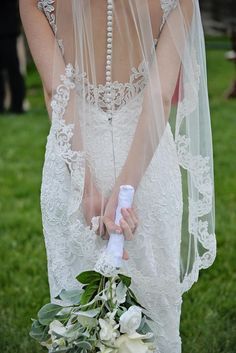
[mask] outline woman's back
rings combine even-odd
[[[65,58],[67,62],[74,62],[76,56],[80,63],[86,71],[90,82],[94,84],[106,84],[105,72],[107,53],[108,37],[107,39],[109,24],[108,10],[109,2],[102,0],[78,1],[72,6],[70,1],[42,1],[38,0],[38,5],[44,12],[56,33],[57,37],[63,44]],[[164,18],[170,10],[176,6],[176,1],[171,1],[170,5],[164,0],[160,1],[150,0],[148,2],[139,0],[136,8],[130,5],[130,1],[124,0],[112,2],[112,77],[113,81],[128,82],[132,67],[138,67],[145,57],[151,54],[153,46],[158,39]],[[55,16],[56,12],[61,14],[61,16],[57,15],[57,24]],[[77,26],[76,31],[75,35],[75,26]],[[145,52],[143,51],[145,43]]]

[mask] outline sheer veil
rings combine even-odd
[[[66,179],[68,183],[68,196],[67,213],[71,231],[67,246],[71,246],[80,232],[89,231],[89,226],[85,227],[79,215],[83,198],[85,184],[95,183],[104,200],[108,197],[114,186],[124,183],[133,185],[137,191],[143,177],[147,171],[158,148],[166,128],[170,124],[174,136],[179,166],[181,170],[183,187],[183,211],[181,245],[181,274],[182,292],[187,291],[198,278],[199,270],[208,267],[213,263],[216,252],[216,244],[214,230],[214,199],[212,145],[206,69],[204,40],[198,2],[197,0],[111,0],[113,16],[109,18],[107,1],[89,0],[58,0],[51,4],[47,4],[46,12],[55,34],[55,45],[53,81],[53,96],[51,104],[51,133],[55,146],[55,152],[66,164]],[[94,169],[93,151],[90,147],[90,135],[92,120],[88,117],[97,116],[106,126],[113,138],[112,149],[113,180],[107,180],[109,187],[105,189]],[[123,123],[116,120],[125,112],[128,104],[135,104],[135,98],[142,95],[142,106],[132,128],[128,132],[124,126],[124,138],[121,142],[114,132],[114,125]],[[122,149],[122,159],[116,160],[117,149]],[[106,168],[105,163],[101,162],[100,168]],[[98,136],[98,142],[106,136]],[[151,256],[144,261],[152,261]]]

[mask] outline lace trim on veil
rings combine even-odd
[[[178,157],[180,166],[188,172],[188,175],[191,179],[191,183],[201,196],[196,202],[193,197],[189,196],[189,235],[193,237],[205,250],[204,254],[200,256],[198,247],[195,248],[195,260],[191,272],[185,274],[182,283],[182,293],[183,293],[190,289],[193,283],[198,280],[199,272],[200,269],[205,269],[211,266],[215,259],[216,255],[216,243],[215,234],[209,234],[209,224],[207,220],[204,220],[209,213],[211,212],[213,204],[213,181],[211,175],[211,170],[209,158],[201,155],[193,155],[190,151],[191,142],[187,135],[180,134],[180,125],[197,109],[198,101],[198,96],[200,81],[200,71],[196,56],[195,49],[192,52],[192,60],[193,70],[192,85],[187,85],[184,87],[185,97],[178,105],[176,120],[176,130],[175,139]]]

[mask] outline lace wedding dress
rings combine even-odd
[[[94,268],[105,242],[95,235],[94,230],[87,226],[83,214],[82,204],[78,209],[77,220],[68,225],[68,203],[70,199],[70,176],[61,147],[65,147],[71,132],[69,126],[59,117],[59,113],[67,103],[72,76],[76,77],[73,83],[82,100],[84,95],[89,95],[89,104],[81,113],[85,118],[86,153],[97,187],[108,198],[116,179],[124,165],[141,111],[144,97],[144,90],[147,80],[144,61],[137,67],[132,68],[128,83],[112,82],[111,88],[116,98],[114,102],[115,108],[111,122],[105,108],[106,84],[88,85],[88,91],[84,92],[84,85],[81,81],[86,79],[86,75],[72,75],[73,69],[69,64],[66,68],[65,75],[61,77],[60,87],[53,99],[54,116],[47,141],[41,193],[41,201],[44,233],[47,253],[50,290],[52,302],[62,289],[76,288],[79,284],[74,278],[82,271]],[[139,216],[139,222],[133,242],[126,242],[130,258],[125,267],[125,272],[132,277],[133,289],[154,321],[154,329],[157,334],[157,345],[160,353],[181,353],[181,339],[179,335],[179,328],[183,290],[180,281],[180,258],[181,230],[183,206],[181,174],[176,144],[168,122],[159,144],[136,190],[133,204]],[[55,33],[57,24],[55,18],[53,0],[39,0],[37,6],[44,12]],[[163,11],[162,24],[178,2],[174,0],[163,0],[161,3]],[[58,146],[58,130],[62,141]],[[63,42],[60,46],[63,52]]]

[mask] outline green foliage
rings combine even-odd
[[[98,284],[93,282],[91,284],[87,285],[81,298],[81,304],[84,305],[85,305],[89,302],[90,302],[93,297],[94,297],[98,290]]]
[[[119,276],[121,280],[126,286],[126,287],[130,287],[131,283],[131,278],[122,274],[119,274]]]
[[[37,320],[33,320],[33,323],[31,329],[30,335],[31,337],[39,342],[47,341],[48,340],[50,336],[48,334],[48,326],[45,326],[42,324]]]
[[[62,308],[61,306],[54,304],[48,303],[41,308],[38,313],[38,319],[41,325],[49,325],[52,320],[56,317],[56,315]]]
[[[83,295],[84,291],[82,290],[77,289],[71,290],[67,290],[67,292],[64,288],[60,293],[58,297],[56,298],[59,298],[64,301],[68,302],[70,304],[79,304],[81,300],[81,296]]]
[[[132,305],[140,306],[131,290],[124,284],[131,285],[131,278],[120,274],[113,277],[106,277],[94,271],[87,271],[77,275],[77,280],[81,283],[85,283],[82,290],[62,290],[57,298],[61,305],[49,303],[45,305],[39,310],[37,320],[34,320],[30,332],[30,336],[52,352],[59,352],[76,353],[81,352],[94,353],[101,349],[101,343],[115,348],[115,341],[108,341],[112,339],[107,337],[105,342],[101,341],[100,332],[102,329],[101,323],[106,323],[112,331],[116,338],[126,331],[119,332],[120,318]],[[134,328],[135,332],[143,337],[143,341],[153,342],[153,336],[151,328],[147,324],[147,317],[144,312],[140,314],[140,318],[139,333],[136,332],[137,327]],[[106,327],[105,334],[107,335],[109,330]],[[133,306],[131,310],[138,310]],[[118,351],[114,348],[114,352]]]
[[[0,262],[1,267],[0,276],[0,341],[1,351],[5,353],[41,353],[45,351],[28,334],[31,324],[30,318],[34,316],[40,306],[49,301],[49,296],[46,267],[46,254],[43,240],[39,200],[41,173],[49,124],[46,111],[43,104],[41,86],[38,76],[33,67],[29,70],[28,83],[28,94],[31,105],[30,112],[21,116],[7,114],[0,117],[0,129],[1,133],[0,146]],[[210,269],[201,271],[199,282],[183,297],[181,332],[184,353],[234,353],[236,345],[236,308],[235,304],[236,290],[235,258],[236,240],[236,184],[235,180],[236,130],[236,100],[226,101],[224,95],[235,75],[233,65],[225,60],[223,50],[209,50],[208,55],[209,97],[210,95],[215,161],[216,202],[216,211],[218,250],[216,262]],[[35,323],[35,335],[40,335],[40,329]]]
[[[84,271],[76,277],[79,282],[83,284],[88,284],[92,282],[97,282],[101,280],[101,274],[97,273],[99,272],[91,271]]]

